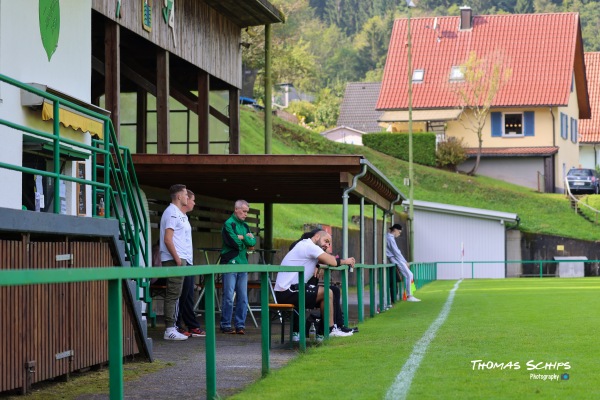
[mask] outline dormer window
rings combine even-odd
[[[413,71],[412,80],[414,82],[423,82],[424,78],[424,70],[422,69],[417,69]]]
[[[452,66],[450,73],[450,81],[453,82],[464,81],[465,75],[465,67],[463,66]]]

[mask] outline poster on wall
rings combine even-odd
[[[87,212],[86,205],[87,205],[86,192],[86,184],[77,183],[77,215],[86,216]],[[85,171],[86,166],[84,162],[77,162],[76,169],[77,177],[84,180],[86,176]]]
[[[56,50],[58,44],[60,29],[60,7],[59,0],[39,0],[39,23],[41,39],[49,61]]]

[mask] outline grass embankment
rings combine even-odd
[[[525,232],[538,233],[593,241],[600,240],[600,226],[592,224],[576,214],[570,207],[569,202],[564,195],[540,193],[528,188],[481,176],[472,177],[419,165],[414,165],[415,200],[420,200],[514,213],[518,214],[521,220],[519,228]],[[362,146],[346,145],[332,142],[315,133],[274,117],[272,145],[272,154],[362,154],[376,167],[402,192],[407,196],[409,191],[403,182],[408,175],[408,163]],[[274,237],[293,239],[298,237],[304,223],[319,223],[341,226],[341,206],[274,205]],[[264,130],[262,113],[242,109],[241,116],[242,154],[264,154]],[[358,215],[358,207],[350,210],[349,216]]]
[[[431,341],[415,374],[407,394],[408,399],[488,399],[561,398],[578,399],[599,398],[600,389],[596,383],[596,358],[591,350],[595,342],[595,319],[590,317],[590,311],[599,307],[600,278],[579,279],[534,279],[468,280],[461,282],[448,316]],[[233,398],[238,399],[295,399],[318,398],[345,399],[383,399],[418,342],[441,311],[454,281],[436,281],[419,290],[420,303],[403,302],[360,325],[360,333],[348,338],[331,338],[322,346],[309,349],[282,369],[257,382]],[[542,375],[560,375],[569,373],[569,380],[543,380]]]

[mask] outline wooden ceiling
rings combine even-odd
[[[274,6],[269,2],[265,0],[246,0],[242,1],[236,0],[204,0],[204,2],[219,12],[227,17],[239,26],[243,28],[253,26],[284,22],[284,15]]]
[[[243,199],[253,203],[314,204],[341,204],[344,190],[352,185],[352,178],[361,172],[365,163],[368,167],[366,175],[359,179],[356,190],[349,195],[349,204],[358,204],[363,196],[366,203],[375,204],[384,209],[390,209],[391,203],[400,198],[397,205],[406,197],[360,155],[196,155],[134,154],[133,159],[139,184],[166,189],[176,183],[184,184],[197,194],[233,201]]]

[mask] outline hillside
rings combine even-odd
[[[521,231],[567,237],[592,241],[600,240],[600,226],[592,224],[580,217],[569,207],[569,203],[563,195],[539,193],[527,188],[480,176],[473,177],[422,166],[414,165],[415,183],[414,191],[416,200],[428,201],[516,213],[521,219],[519,227]],[[408,187],[404,186],[403,181],[408,175],[408,163],[388,156],[365,147],[340,144],[329,141],[310,131],[275,117],[273,129],[272,154],[362,154],[386,176],[403,194],[408,195]],[[305,223],[320,223],[341,226],[341,205],[322,206],[298,205],[274,205],[274,237],[290,239],[299,237]],[[241,150],[243,154],[264,154],[264,131],[263,114],[244,108],[241,111]],[[349,216],[358,215],[358,206],[350,210]]]

